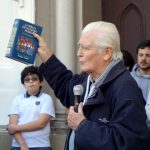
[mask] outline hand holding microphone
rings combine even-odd
[[[83,103],[82,105],[81,100],[83,92],[83,86],[81,85],[77,85],[73,87],[73,90],[75,98],[75,104],[74,108],[73,106],[70,107],[67,120],[68,120],[68,125],[71,129],[76,130],[82,120],[86,119],[85,115],[84,117],[83,108]]]
[[[78,113],[77,111],[76,113],[73,106],[70,107],[67,120],[68,122],[68,127],[69,127],[74,130],[76,130],[81,122],[82,121],[86,119],[85,115],[84,117],[83,108],[83,103],[80,102],[78,109]]]

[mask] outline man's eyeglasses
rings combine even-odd
[[[27,83],[31,82],[29,81],[35,82],[39,80],[39,78],[37,77],[30,77],[32,78],[27,77],[25,79],[24,77],[24,82]]]

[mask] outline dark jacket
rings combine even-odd
[[[146,125],[146,116],[144,106],[144,102],[143,97],[135,81],[130,74],[125,68],[122,62],[119,62],[109,73],[106,78],[103,84],[99,88],[99,90],[94,97],[91,97],[84,106],[83,109],[84,114],[87,119],[82,121],[78,127],[76,131],[75,138],[75,145],[77,146],[77,150],[150,150],[149,144],[150,138],[148,129]],[[69,106],[74,105],[73,85],[81,84],[85,87],[87,78],[87,74],[73,75],[71,71],[67,70],[65,66],[53,55],[46,63],[40,66],[40,70],[47,81],[54,91],[55,94],[60,100],[63,105],[69,108]],[[68,150],[68,147],[65,149]]]

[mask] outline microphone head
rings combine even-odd
[[[83,87],[82,85],[75,85],[73,88],[74,95],[82,95],[83,93],[84,88]]]

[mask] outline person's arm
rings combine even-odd
[[[38,54],[42,60],[44,62],[40,65],[39,69],[42,74],[49,85],[54,91],[55,95],[59,98],[62,104],[68,108],[74,105],[74,99],[73,90],[73,86],[77,85],[82,83],[84,79],[83,76],[77,75],[73,75],[72,71],[68,69],[67,68],[53,53],[52,51],[47,45],[44,39],[40,36],[36,34],[33,34],[35,38],[39,41]]]
[[[9,124],[7,128],[8,128],[8,131],[12,134],[19,132],[24,132],[35,131],[43,128],[50,120],[50,116],[46,114],[40,114],[38,120],[29,122],[30,123],[20,124],[22,125],[13,124]]]
[[[21,148],[21,150],[29,150],[24,138],[23,137],[21,134],[21,132],[17,132],[13,134],[10,133],[9,130],[7,131],[16,139],[19,144]],[[9,118],[9,123],[7,127],[10,125],[17,125],[18,121],[18,115],[10,115]]]
[[[55,94],[57,98],[59,98],[61,102],[65,107],[69,108],[69,107],[74,105],[74,101],[73,86],[77,85],[82,83],[84,79],[83,76],[77,75],[73,75],[72,71],[68,69],[67,68],[52,52],[53,51],[49,48],[48,47],[46,43],[42,37],[36,34],[33,34],[35,38],[39,41],[38,54],[39,55],[43,62],[40,66],[39,69],[39,70],[42,74],[49,85],[54,91]]]

